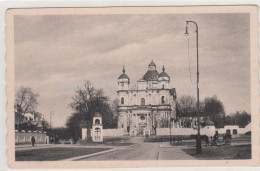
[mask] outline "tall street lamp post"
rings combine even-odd
[[[50,116],[50,129],[52,126],[51,124],[52,120],[52,116],[55,114],[53,113],[55,112],[51,111]]]
[[[196,37],[197,53],[197,133],[198,135],[197,134],[196,145],[196,154],[201,154],[202,152],[201,142],[200,137],[200,114],[199,97],[199,65],[198,48],[198,26],[196,22],[192,21],[186,21],[186,30],[185,35],[187,36],[189,35],[188,30],[188,24],[191,23],[195,24],[196,28]]]

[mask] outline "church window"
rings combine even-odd
[[[124,99],[125,98],[121,97],[121,104],[124,104]]]
[[[141,98],[141,106],[144,106],[145,104],[145,98]]]
[[[161,99],[161,103],[164,104],[165,104],[165,96],[162,96]]]

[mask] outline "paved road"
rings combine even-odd
[[[184,153],[181,149],[186,147],[177,146],[175,147],[169,146],[167,147],[168,142],[166,143],[144,143],[142,137],[137,137],[132,139],[133,142],[138,143],[134,146],[119,149],[116,151],[104,154],[86,158],[80,160],[89,160],[93,161],[102,160],[175,160],[194,159],[193,157]]]

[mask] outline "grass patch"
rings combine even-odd
[[[52,148],[34,149],[30,150],[16,151],[15,154],[15,160],[18,161],[53,161],[60,160],[73,157],[90,154],[107,150],[111,149],[109,148],[74,148],[58,147],[54,147],[56,148]]]
[[[198,159],[205,160],[210,160],[237,159],[251,159],[251,145],[238,145],[234,146],[212,146],[204,147],[202,150],[202,154],[196,155],[195,152],[196,148],[195,147],[184,149],[181,150],[184,151],[184,152]]]
[[[103,142],[89,142],[86,140],[79,140],[78,144],[86,146],[98,146],[102,145],[107,146],[128,146],[133,144],[135,143],[129,143],[130,137],[103,137]]]
[[[128,137],[103,137],[104,143],[110,142],[114,142],[125,141],[131,139]]]

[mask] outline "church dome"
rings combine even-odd
[[[118,79],[129,79],[129,77],[124,73],[122,73],[119,77]]]
[[[129,78],[127,74],[125,74],[125,67],[123,65],[123,73],[117,78],[120,79],[128,79],[129,81]]]
[[[153,59],[150,64],[148,66],[148,70],[142,78],[141,80],[149,81],[153,81],[158,80],[158,76],[159,74],[156,69],[156,65],[153,61]]]
[[[147,71],[146,74],[141,78],[147,81],[157,80],[158,78],[159,73],[155,70],[149,70],[151,71]]]
[[[165,77],[166,79],[170,79],[169,75],[165,72],[165,67],[163,66],[162,70],[163,70],[159,75],[158,77],[161,78]]]
[[[159,77],[166,77],[170,78],[168,74],[165,72],[161,72],[159,75]]]

